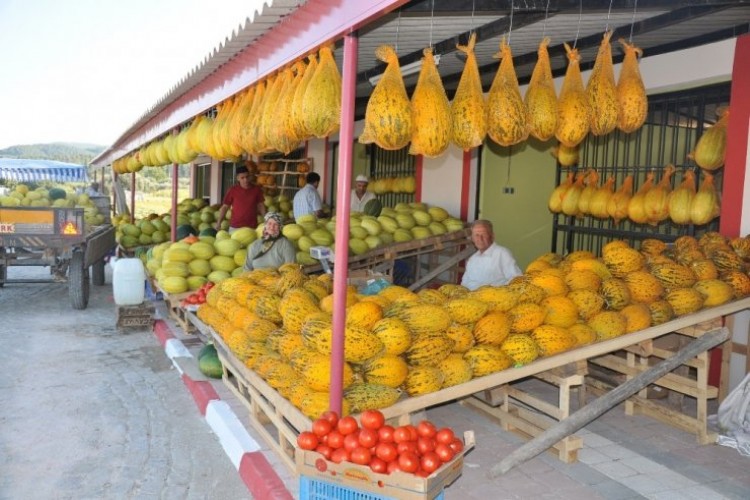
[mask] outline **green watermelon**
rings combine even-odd
[[[191,235],[196,235],[196,231],[190,224],[184,224],[177,227],[176,236],[177,241],[181,240]]]
[[[208,344],[202,348],[198,355],[199,369],[207,377],[220,379],[223,375],[223,369],[215,348],[213,344]]]
[[[202,229],[199,233],[199,236],[210,236],[215,237],[217,232],[214,227],[208,227],[210,228],[206,228]]]
[[[373,199],[368,201],[363,208],[363,213],[367,215],[371,215],[372,216],[377,217],[381,214],[382,208],[382,203],[377,199]]]
[[[51,200],[65,199],[67,195],[66,191],[64,189],[60,188],[51,188],[48,192],[48,198]]]

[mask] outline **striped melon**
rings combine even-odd
[[[439,363],[437,366],[443,374],[443,381],[442,388],[454,386],[469,381],[473,376],[473,372],[471,366],[463,357],[460,353],[453,353]]]
[[[567,329],[576,339],[576,345],[581,346],[591,344],[597,340],[597,335],[595,331],[588,324],[579,322],[572,326]]]
[[[631,302],[630,290],[624,280],[617,278],[610,278],[603,281],[601,287],[600,292],[604,298],[608,308],[616,310],[620,310]]]
[[[344,398],[349,404],[351,411],[356,412],[361,412],[366,410],[386,408],[396,403],[400,397],[401,392],[395,388],[380,384],[372,383],[358,383],[350,386],[344,393]]]
[[[487,303],[471,298],[458,298],[448,301],[445,305],[451,317],[454,322],[464,324],[475,323],[487,313],[488,307]]]
[[[671,306],[676,316],[679,316],[696,312],[703,307],[705,300],[703,295],[696,289],[689,287],[671,289],[666,295],[665,299]]]
[[[453,351],[453,341],[443,334],[422,334],[416,336],[412,341],[411,345],[405,353],[406,360],[411,365],[417,366],[428,365],[435,365],[447,357]]]
[[[650,310],[647,304],[630,304],[619,311],[626,319],[626,333],[630,333],[650,327],[652,322]]]
[[[693,287],[703,295],[705,299],[702,307],[714,307],[734,299],[734,289],[730,284],[718,279],[698,280]]]
[[[653,325],[658,325],[667,322],[674,318],[675,314],[671,304],[665,300],[660,300],[647,304],[651,315],[651,321]]]
[[[466,351],[475,344],[475,339],[473,333],[473,329],[474,325],[469,325],[457,323],[452,323],[444,334],[454,342],[453,351],[455,353],[462,353]]]
[[[403,386],[408,395],[413,397],[430,393],[435,392],[441,389],[444,380],[444,376],[442,372],[438,367],[432,366],[418,366],[410,369]]]
[[[409,328],[415,334],[424,334],[444,332],[452,322],[450,314],[446,310],[439,306],[430,304],[420,304],[422,303],[406,308],[397,315]]]
[[[466,352],[463,356],[472,368],[473,377],[481,377],[499,371],[504,370],[512,366],[513,360],[497,345],[485,344],[481,344],[473,347]]]
[[[570,292],[567,297],[574,302],[577,308],[580,318],[586,320],[588,319],[603,309],[605,302],[604,298],[599,294],[589,289],[578,289]]]
[[[363,365],[362,370],[363,376],[366,382],[371,383],[380,384],[395,388],[399,387],[404,381],[408,373],[408,366],[402,357],[390,354],[385,354],[380,356],[373,358]]]
[[[487,314],[474,324],[473,332],[473,336],[476,341],[481,344],[494,344],[498,345],[503,342],[510,332],[511,328],[511,318],[507,313],[496,311]]]
[[[540,305],[547,311],[544,320],[545,324],[563,327],[569,327],[578,321],[579,311],[575,302],[566,296],[562,295],[554,295],[544,299]]]
[[[302,379],[309,388],[315,391],[328,391],[330,387],[330,378],[331,364],[329,356],[325,355],[319,355],[316,357],[309,359],[305,365],[305,369],[301,376]],[[350,365],[346,361],[343,365],[343,373],[342,380],[343,388],[347,388],[354,381],[354,374]]]
[[[490,311],[508,311],[518,303],[518,294],[506,286],[497,287],[483,286],[469,293],[469,297],[483,302],[487,304]]]
[[[527,302],[520,303],[509,311],[511,322],[511,332],[518,333],[529,332],[543,323],[546,316],[546,309],[536,303]]]
[[[641,270],[630,273],[623,278],[629,290],[632,302],[649,303],[658,300],[664,295],[664,288],[659,280],[651,274],[645,270]]]
[[[501,350],[511,358],[516,365],[524,365],[533,361],[538,357],[539,353],[537,345],[529,334],[510,334],[505,340],[501,346]]]
[[[599,340],[605,340],[623,335],[627,329],[627,318],[618,311],[601,311],[588,320],[587,324],[595,331]]]
[[[532,331],[531,336],[538,348],[540,355],[545,357],[557,354],[569,350],[574,347],[577,343],[576,337],[569,332],[567,328],[550,325],[541,325]]]
[[[412,334],[404,322],[399,319],[395,318],[384,318],[375,323],[371,331],[379,338],[383,345],[386,354],[400,355],[405,352],[410,347],[412,339]]]

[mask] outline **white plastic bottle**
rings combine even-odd
[[[113,290],[114,300],[117,305],[136,305],[140,304],[144,301],[145,293],[145,285],[146,273],[142,261],[138,258],[121,258],[113,262]]]

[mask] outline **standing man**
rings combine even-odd
[[[376,198],[375,194],[367,191],[367,187],[369,181],[367,177],[363,175],[358,175],[355,180],[355,189],[352,189],[350,210],[353,212],[361,212],[364,210],[364,206],[370,201]]]
[[[306,183],[304,187],[298,191],[293,200],[293,211],[295,219],[299,219],[302,215],[313,214],[319,218],[323,217],[322,201],[317,189],[320,182],[320,176],[315,172],[309,172],[306,176]]]
[[[494,233],[492,223],[487,220],[475,220],[471,226],[471,239],[477,250],[467,261],[461,284],[470,290],[474,290],[484,285],[498,286],[507,284],[513,278],[522,274],[512,254],[507,248],[497,245],[494,241]]]
[[[221,224],[226,214],[230,207],[232,208],[230,222],[229,233],[243,227],[257,228],[257,215],[265,215],[264,195],[260,187],[251,182],[251,175],[246,167],[238,167],[236,174],[237,185],[233,186],[227,191],[218,215],[215,227],[217,231],[221,229]]]

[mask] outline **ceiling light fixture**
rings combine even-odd
[[[400,67],[400,70],[402,77],[414,74],[419,73],[422,67],[423,59],[418,60]],[[370,84],[374,87],[382,79],[383,75],[381,72],[381,74],[375,75],[369,78]],[[433,57],[436,66],[438,66],[440,60],[441,54],[434,54]]]

